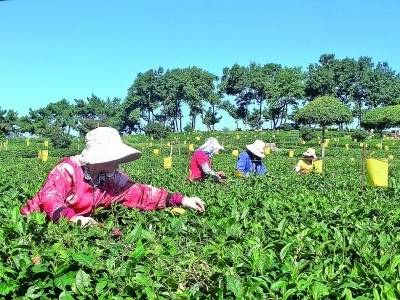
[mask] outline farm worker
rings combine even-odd
[[[225,148],[221,145],[220,145],[217,139],[213,137],[207,139],[205,143],[197,149],[196,149],[191,158],[189,165],[189,175],[188,180],[192,182],[204,180],[205,178],[209,176],[219,182],[224,182],[224,179],[226,179],[224,172],[220,171],[217,172],[212,169],[211,163],[212,157],[220,151]]]
[[[241,176],[249,176],[250,174],[261,175],[265,175],[267,171],[267,167],[263,164],[262,160],[265,156],[264,152],[266,144],[260,140],[256,140],[255,142],[246,146],[246,150],[240,153],[237,162],[236,167],[237,173]]]
[[[75,223],[80,222],[82,227],[97,223],[90,216],[97,207],[108,207],[114,203],[120,203],[124,206],[144,210],[155,210],[173,206],[182,206],[204,212],[204,202],[197,197],[186,197],[179,193],[172,193],[163,188],[158,188],[143,184],[133,182],[127,175],[118,170],[118,164],[133,161],[141,157],[141,152],[123,143],[117,130],[109,127],[99,127],[87,133],[85,138],[86,146],[80,155],[67,157],[60,161],[50,173],[38,194],[24,205],[20,211],[24,216],[37,211],[45,212],[49,220],[58,221],[62,216]]]
[[[295,171],[300,174],[307,174],[312,172],[313,170],[313,163],[317,158],[315,149],[311,148],[308,148],[306,152],[303,153],[303,159],[299,160],[295,168]]]

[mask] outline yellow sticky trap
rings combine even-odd
[[[313,168],[315,173],[322,173],[323,169],[323,161],[321,160],[316,160],[318,161],[314,161],[313,164]]]
[[[394,156],[392,155],[388,155],[388,159],[391,160],[395,159],[394,158]]]
[[[345,144],[345,148],[348,149],[349,149],[349,144]]]
[[[44,147],[48,148],[49,144],[48,140],[45,140],[44,143]]]
[[[198,136],[196,136],[196,141],[200,141],[200,137]]]
[[[172,168],[172,157],[165,157],[164,160],[164,169],[168,169]]]
[[[294,150],[289,150],[288,155],[289,159],[290,158],[294,157]]]
[[[368,159],[366,160],[367,168],[367,175],[368,183],[370,186],[379,187],[387,187],[388,185],[388,160],[386,159],[382,160],[374,159]]]
[[[160,151],[159,149],[153,149],[153,154],[155,155],[159,155]]]
[[[271,153],[271,148],[267,147],[266,147],[264,151],[265,155],[270,155]]]
[[[175,207],[173,208],[172,208],[170,212],[174,215],[181,215],[185,213],[187,211],[184,209],[179,207]]]
[[[237,157],[239,154],[238,150],[232,150],[232,156],[233,156]]]
[[[385,146],[384,148],[385,150],[389,150],[389,146]]]
[[[194,151],[194,144],[189,144],[188,148],[190,152],[191,151]]]
[[[45,162],[48,160],[48,150],[41,150],[41,159],[44,163]]]

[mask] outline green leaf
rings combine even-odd
[[[236,297],[237,298],[241,298],[243,290],[243,288],[242,284],[240,280],[233,276],[230,275],[226,277],[227,287],[227,289],[233,293]]]
[[[324,284],[320,282],[315,282],[312,287],[311,289],[312,291],[312,295],[314,299],[320,299],[321,297],[329,295],[329,288]]]
[[[57,288],[61,289],[65,289],[67,286],[71,286],[75,281],[75,278],[76,272],[71,271],[67,273],[54,279],[54,284]]]
[[[132,257],[137,260],[138,260],[144,256],[145,254],[145,249],[141,240],[140,240],[136,243],[135,248],[131,256]]]
[[[100,294],[107,285],[108,283],[108,279],[104,278],[102,279],[97,283],[95,288],[96,294]]]
[[[83,294],[85,294],[85,288],[90,286],[90,276],[81,269],[77,272],[75,279],[75,284],[78,290]]]
[[[291,242],[289,243],[282,248],[280,252],[280,259],[283,261],[286,256],[287,253],[290,249],[293,244],[293,242]]]
[[[74,299],[70,293],[65,291],[63,291],[59,296],[59,300],[74,300]]]
[[[90,255],[87,255],[83,253],[73,253],[72,256],[73,259],[81,265],[91,268],[95,268],[93,267],[95,266],[97,261],[95,257]]]

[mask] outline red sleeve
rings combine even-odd
[[[20,210],[21,214],[26,215],[36,211],[40,211],[45,212],[48,218],[52,220],[57,220],[61,217],[71,218],[76,214],[73,210],[67,206],[65,199],[70,192],[72,188],[74,173],[73,167],[67,163],[61,162],[51,171],[41,189],[35,197],[27,202]]]
[[[129,179],[124,186],[123,190],[125,190],[123,198],[121,204],[127,207],[131,208],[135,208],[143,210],[155,210],[160,209],[171,206],[177,206],[182,204],[183,195],[179,193],[172,193],[167,190],[163,188],[159,188],[153,187],[149,185],[134,183]]]

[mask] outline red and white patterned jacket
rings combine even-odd
[[[144,210],[155,210],[164,208],[168,206],[177,206],[182,204],[183,195],[179,193],[171,193],[167,190],[162,188],[156,188],[149,185],[135,183],[125,174],[117,170],[113,176],[105,179],[103,183],[96,187],[91,184],[90,180],[85,179],[84,167],[82,163],[79,155],[65,158],[51,171],[41,189],[36,196],[27,202],[20,210],[21,214],[26,215],[36,211],[41,211],[46,213],[48,218],[55,221],[62,217],[70,219],[74,216],[88,216],[92,214],[97,207],[107,207],[114,203],[120,203],[126,207]]]

